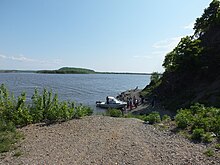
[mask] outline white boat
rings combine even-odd
[[[126,102],[120,101],[113,97],[109,96],[108,96],[105,102],[97,101],[96,104],[97,107],[106,108],[114,108],[118,109],[123,108],[128,104]]]

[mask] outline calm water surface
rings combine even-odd
[[[139,75],[107,74],[46,74],[24,73],[0,73],[0,84],[4,83],[10,91],[14,93],[15,96],[18,96],[24,90],[27,94],[27,99],[30,99],[34,92],[35,87],[41,91],[45,88],[54,92],[52,93],[58,93],[59,100],[72,100],[82,104],[90,106],[97,112],[103,112],[104,110],[95,107],[95,102],[98,100],[105,100],[106,96],[115,96],[124,91],[129,89],[133,89],[137,86],[140,88],[144,88],[148,84],[150,80],[150,75]]]

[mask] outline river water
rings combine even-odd
[[[25,73],[0,73],[0,84],[4,83],[9,90],[16,96],[20,95],[24,90],[27,94],[27,100],[29,100],[33,94],[36,87],[40,92],[44,88],[48,89],[53,91],[53,93],[57,93],[60,100],[69,100],[84,104],[89,106],[93,108],[95,112],[104,112],[104,110],[95,107],[95,102],[98,100],[105,100],[106,96],[115,96],[128,89],[133,89],[137,87],[141,89],[145,87],[149,83],[150,79],[150,75],[137,75],[115,74],[47,74]]]

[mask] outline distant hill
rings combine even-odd
[[[176,109],[188,107],[193,104],[197,102],[210,106],[220,107],[220,2],[217,0],[213,0],[210,4],[208,8],[204,10],[204,12],[200,18],[197,18],[194,27],[195,32],[194,35],[190,36],[183,37],[177,46],[171,52],[166,55],[163,65],[165,69],[165,71],[160,79],[156,83],[152,83],[145,88],[145,92],[146,96],[152,97],[155,95],[167,109],[178,110]]]
[[[62,67],[64,68],[61,68],[57,70],[43,70],[37,71],[37,73],[41,73],[56,74],[92,74],[96,73],[94,70],[82,68],[66,67]]]
[[[137,73],[121,72],[99,72],[89,69],[81,68],[67,67],[63,67],[57,70],[44,70],[36,71],[36,73],[40,73],[55,74],[123,74],[138,75],[151,75],[151,73]]]

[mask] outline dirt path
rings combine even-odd
[[[116,164],[125,165],[129,164],[134,165],[143,165],[176,164],[196,164],[201,165],[216,164],[220,164],[220,160],[217,158],[211,158],[207,157],[202,153],[207,149],[204,145],[192,143],[185,139],[179,136],[166,131],[159,131],[154,126],[144,124],[141,120],[133,119],[115,118],[100,116],[92,116],[77,120],[73,120],[59,124],[47,126],[30,125],[21,129],[26,138],[22,143],[20,149],[24,153],[19,157],[12,157],[13,153],[9,154],[3,159],[0,160],[0,164],[4,165],[9,164],[60,164],[87,165],[93,164],[100,165],[114,165]]]

